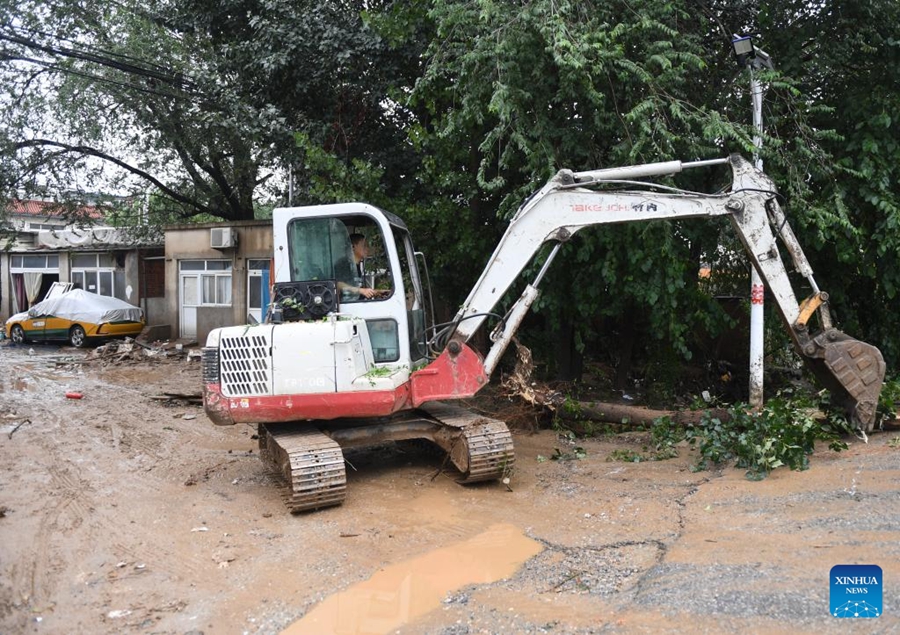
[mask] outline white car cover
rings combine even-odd
[[[116,298],[98,295],[81,289],[76,289],[53,298],[44,300],[31,307],[27,313],[32,318],[47,316],[54,316],[76,321],[81,321],[97,324],[128,321],[133,322],[140,322],[143,318],[143,313],[141,309]]]

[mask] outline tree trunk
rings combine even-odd
[[[598,402],[576,402],[575,407],[558,408],[556,412],[560,418],[570,420],[582,420],[586,419],[606,422],[632,425],[637,424],[650,425],[658,418],[666,416],[670,417],[675,424],[684,426],[699,424],[706,411],[686,411],[654,410],[636,406]],[[730,415],[727,410],[717,409],[710,409],[710,414],[724,422],[730,420]]]

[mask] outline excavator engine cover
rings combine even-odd
[[[838,406],[842,406],[848,413],[852,422],[865,432],[871,431],[874,427],[879,396],[886,371],[886,365],[878,348],[850,337],[837,329],[830,328],[812,337],[799,338],[800,352],[820,382],[829,389]]]

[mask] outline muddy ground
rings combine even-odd
[[[587,455],[582,460],[540,460],[573,448],[551,431],[515,434],[517,465],[509,490],[500,483],[463,487],[438,470],[441,460],[420,451],[387,446],[349,456],[347,500],[342,507],[296,516],[286,514],[276,482],[260,464],[250,426],[214,427],[199,406],[153,400],[163,392],[197,392],[200,363],[179,359],[112,365],[84,360],[85,352],[52,346],[14,347],[4,344],[0,356],[0,633],[279,633],[339,591],[448,547],[487,540],[498,527],[516,534],[488,547],[512,560],[528,558],[512,576],[492,583],[472,579],[431,605],[418,606],[417,592],[401,574],[399,594],[385,588],[369,597],[370,615],[356,618],[352,600],[333,604],[345,632],[464,633],[900,633],[900,471],[896,432],[878,434],[840,454],[821,448],[806,472],[777,471],[761,483],[746,480],[741,471],[692,472],[695,457],[685,447],[678,458],[660,462],[624,463],[606,460],[614,449],[639,449],[646,438],[637,433],[579,441]],[[836,619],[829,616],[829,570],[834,564],[879,564],[884,572],[884,615],[874,619]],[[459,575],[478,564],[451,557],[441,575]],[[506,554],[516,541],[539,542],[537,556]],[[83,393],[81,400],[66,399],[69,390]]]

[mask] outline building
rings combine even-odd
[[[211,330],[219,327],[259,322],[263,321],[264,280],[268,277],[273,251],[272,220],[217,223],[172,225],[164,228],[165,246],[166,323],[171,326],[171,336],[203,343]]]
[[[102,215],[97,208],[87,207],[79,210],[79,215],[97,224],[82,226],[71,223],[55,214],[55,203],[39,200],[12,201],[7,214],[8,248],[0,253],[0,319],[4,320],[40,301],[54,282],[71,282],[91,292],[119,298],[143,309],[148,323],[165,319],[164,250],[160,241],[134,238],[134,234],[126,230],[102,226]]]
[[[8,214],[8,224],[12,232],[8,250],[0,253],[0,321],[41,301],[54,282],[71,282],[91,292],[117,297],[143,309],[147,324],[155,327],[152,337],[204,341],[210,330],[223,326],[263,321],[264,281],[268,275],[273,249],[271,220],[172,225],[163,228],[163,240],[137,240],[130,230],[102,226],[102,215],[94,208],[79,209],[80,215],[93,219],[98,223],[82,227],[70,223],[53,214],[53,203],[41,201],[15,201]]]

